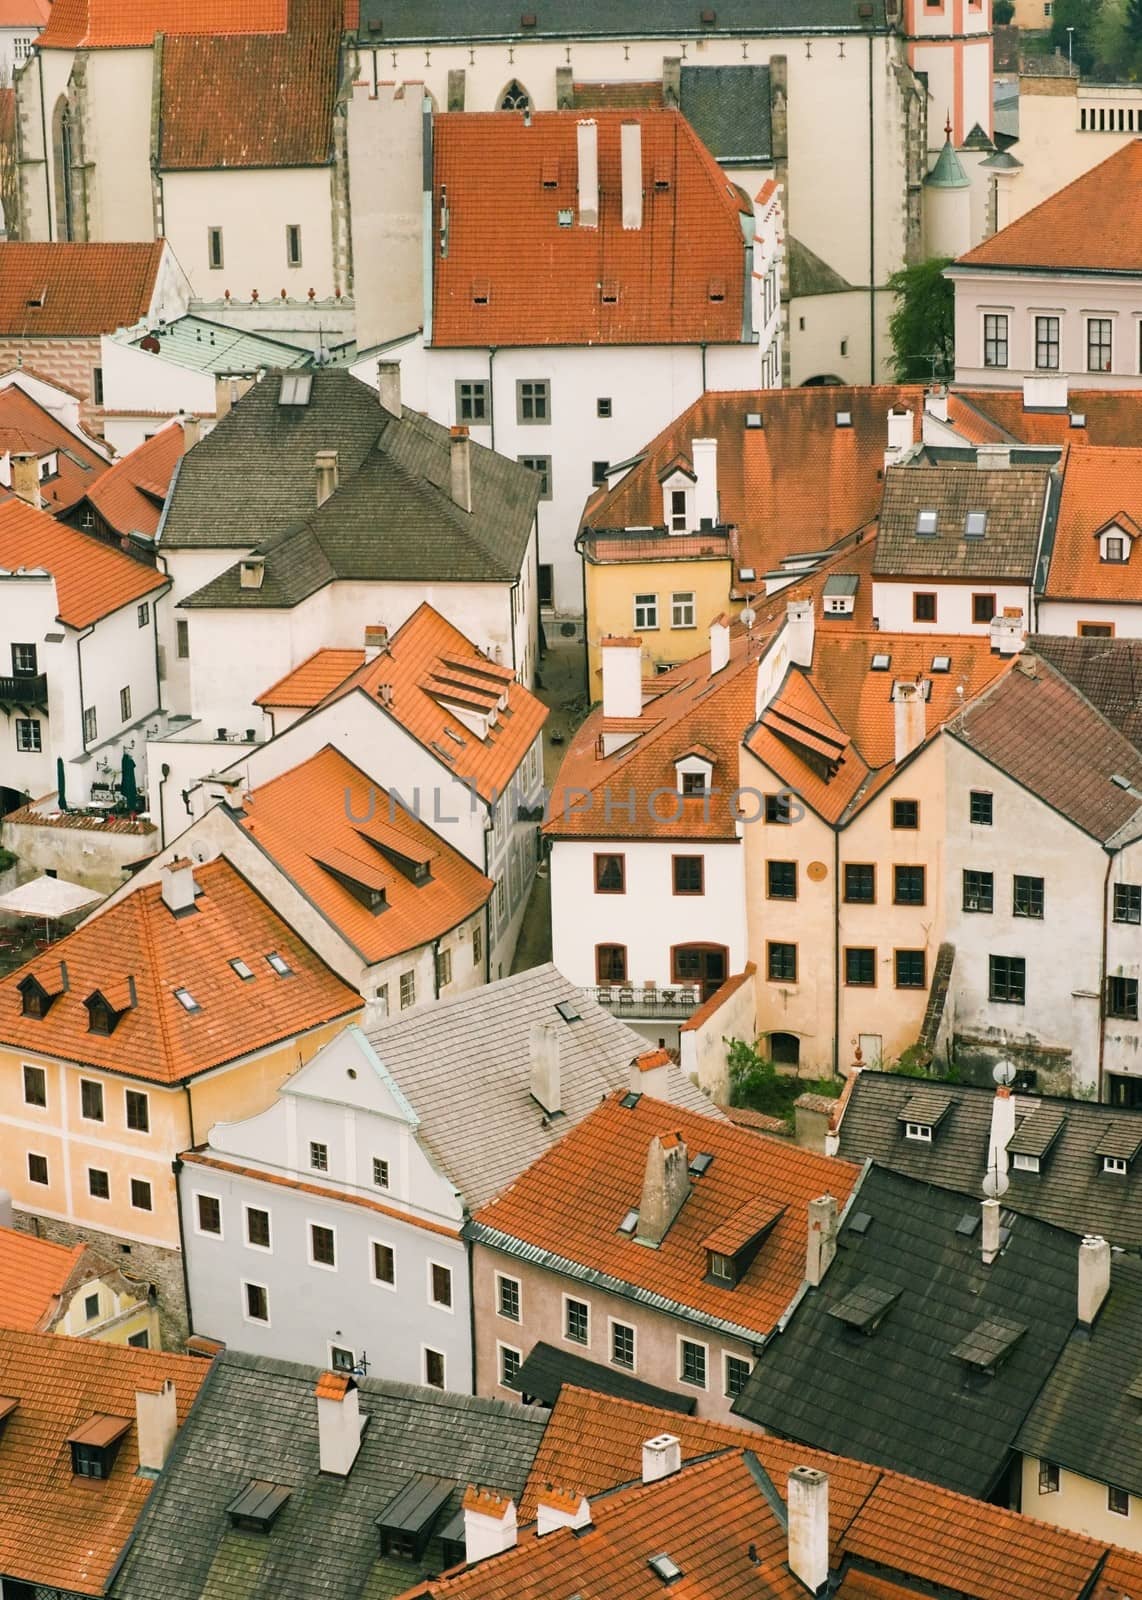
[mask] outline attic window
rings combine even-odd
[[[600,297],[603,304],[617,304],[619,297],[619,288],[616,280],[603,280],[600,285]]]
[[[853,1216],[848,1225],[848,1233],[863,1236],[871,1226],[873,1221],[871,1214],[861,1211]]]
[[[689,1164],[688,1170],[691,1176],[696,1177],[704,1176],[714,1161],[714,1154],[707,1152],[699,1152]]]
[[[986,530],[987,511],[968,511],[965,516],[964,533],[965,538],[970,539],[984,538]]]
[[[110,1036],[113,1032],[121,1014],[106,999],[100,992],[96,991],[83,1002],[88,1012],[88,1032],[103,1036]]]
[[[201,1007],[190,992],[184,987],[178,987],[173,992],[175,997],[183,1008],[189,1013],[195,1013],[200,1011]]]
[[[899,1297],[900,1291],[892,1286],[876,1284],[870,1280],[863,1280],[845,1295],[834,1305],[828,1308],[829,1315],[847,1326],[868,1336],[875,1332],[891,1307]]]
[[[261,1480],[251,1480],[226,1508],[232,1527],[261,1532],[268,1532],[276,1518],[291,1496],[292,1490],[288,1487]]]
[[[870,666],[870,670],[880,672],[886,672],[890,669],[891,661],[891,655],[887,653],[877,653],[872,656]]]
[[[1127,1175],[1129,1162],[1124,1157],[1105,1155],[1102,1158],[1102,1171],[1109,1174],[1120,1175]]]
[[[734,1258],[730,1255],[713,1251],[707,1251],[708,1265],[708,1276],[716,1282],[735,1286],[737,1279]]]
[[[718,303],[724,302],[726,297],[726,289],[725,280],[720,278],[711,278],[708,283],[708,298],[711,302]]]
[[[409,1480],[376,1518],[382,1556],[412,1563],[420,1561],[431,1537],[434,1525],[455,1488],[452,1481],[420,1472]]]
[[[245,961],[239,958],[234,958],[228,963],[237,976],[244,981],[250,981],[254,979],[254,974],[252,970]]]
[[[1003,1318],[995,1318],[982,1321],[950,1351],[953,1356],[982,1372],[993,1373],[1011,1352],[1026,1331],[1026,1326]]]
[[[626,1109],[634,1109],[638,1105],[641,1098],[641,1092],[630,1091],[621,1099],[620,1104],[621,1108]]]
[[[1012,1163],[1015,1170],[1036,1173],[1041,1172],[1041,1162],[1039,1156],[1022,1152],[1015,1152],[1012,1156]]]
[[[837,411],[835,415],[835,423],[837,428],[850,428],[852,425],[852,416],[850,411]]]
[[[557,215],[558,226],[561,228],[571,228],[573,225],[573,210],[570,208],[559,208]]]
[[[639,1212],[637,1208],[632,1208],[626,1212],[616,1231],[628,1236],[633,1234],[637,1226],[639,1218]]]
[[[42,308],[46,300],[46,286],[37,293],[30,295],[26,301],[26,306],[34,308]]]
[[[556,1003],[555,1009],[564,1021],[568,1023],[580,1020],[581,1014],[576,1003],[570,1000],[565,1000]]]
[[[670,190],[671,184],[671,170],[665,159],[660,158],[656,163],[654,173],[654,186],[656,190],[661,192]]]
[[[1086,419],[1085,414],[1079,413],[1070,413],[1069,418],[1069,424],[1071,428],[1084,428],[1086,425]]]
[[[684,1575],[682,1570],[667,1553],[661,1553],[649,1558],[648,1565],[658,1578],[666,1585],[670,1585],[677,1581]]]
[[[103,1480],[110,1476],[120,1442],[131,1427],[131,1420],[97,1413],[66,1439],[71,1451],[72,1471],[75,1476]]]
[[[293,975],[293,970],[285,959],[276,951],[268,952],[265,959],[275,973],[281,977]]]
[[[928,1143],[932,1143],[932,1128],[929,1124],[909,1122],[905,1124],[905,1137],[911,1140]]]
[[[932,658],[930,670],[934,673],[946,673],[950,671],[950,656],[946,655],[937,655]]]
[[[301,373],[288,373],[282,376],[279,394],[279,406],[307,406],[310,400],[313,380],[313,374],[303,372]]]
[[[21,996],[21,1009],[22,1015],[43,1020],[57,996],[49,993],[43,985],[32,975],[28,975],[17,986]]]
[[[472,303],[476,305],[488,305],[490,300],[490,284],[488,280],[480,279],[472,281],[471,288]]]
[[[444,728],[445,736],[449,738],[462,747],[467,743],[460,734],[451,728]]]
[[[938,512],[934,509],[923,509],[917,512],[915,528],[916,534],[921,537],[933,537],[937,534]]]

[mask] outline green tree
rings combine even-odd
[[[933,258],[902,269],[889,277],[888,287],[897,300],[888,326],[894,352],[896,380],[900,382],[919,382],[950,377],[954,370],[954,292],[952,283],[942,275],[950,258]]]
[[[1014,19],[1014,0],[994,0],[993,9],[993,22],[998,25],[1009,25]]]
[[[1093,66],[1096,53],[1095,29],[1101,13],[1101,0],[1055,0],[1052,15],[1051,44],[1066,57],[1068,49],[1069,30],[1073,29],[1073,41],[1070,47],[1073,64],[1084,74],[1089,74]]]
[[[1130,76],[1137,78],[1142,75],[1142,0],[1127,0],[1122,16],[1122,33],[1123,55],[1121,66]]]

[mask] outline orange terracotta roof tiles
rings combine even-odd
[[[716,1101],[718,1107],[735,1125],[761,1133],[787,1136],[790,1132],[788,1124],[780,1117],[759,1113],[743,1107],[736,1107]]]
[[[350,1378],[345,1374],[326,1371],[321,1374],[314,1391],[315,1397],[321,1399],[343,1400],[350,1387]]]
[[[1060,410],[1026,408],[1021,391],[953,391],[949,396],[949,416],[955,427],[973,442],[995,442],[1016,441],[1031,445],[1080,444],[1134,446],[1142,435],[1142,390],[1095,390],[1070,388],[1066,407]],[[1079,427],[1072,425],[1072,416],[1084,419]]]
[[[42,459],[56,452],[58,472],[53,476],[40,481],[41,497],[45,509],[54,515],[69,508],[84,496],[109,469],[107,461],[16,384],[0,390],[0,455],[31,452]],[[10,489],[0,485],[0,504],[13,497]]]
[[[48,25],[38,42],[48,48],[81,49],[150,46],[158,32],[173,37],[185,34],[226,34],[280,32],[286,27],[289,0],[54,0]]]
[[[51,0],[0,0],[0,28],[42,27],[49,19],[51,11]]]
[[[952,269],[987,268],[1142,273],[1142,139],[1135,139],[959,258]]]
[[[1142,598],[1142,448],[1120,449],[1074,446],[1068,451],[1045,592],[1052,599],[1094,600],[1137,604]],[[1128,557],[1125,564],[1101,560],[1099,532],[1110,523],[1120,524]]]
[[[11,572],[20,568],[48,570],[55,579],[60,621],[79,630],[123,607],[168,586],[167,576],[79,531],[67,527],[43,511],[37,511],[17,499],[0,503],[0,568]]]
[[[543,703],[513,677],[509,669],[489,660],[468,638],[424,601],[392,636],[386,649],[365,663],[327,696],[328,704],[357,689],[364,693],[486,801],[503,791],[530,750],[549,714]],[[503,696],[507,696],[503,710],[482,739],[448,707],[451,702],[486,712]],[[387,685],[392,696],[382,700],[382,687]]]
[[[0,1325],[27,1332],[46,1329],[57,1311],[60,1297],[71,1275],[85,1253],[85,1246],[81,1244],[69,1247],[8,1228],[0,1228]]]
[[[325,699],[364,663],[364,651],[360,649],[320,649],[281,678],[255,699],[254,703],[269,709],[311,709]]]
[[[516,113],[451,113],[434,117],[434,240],[440,240],[440,196],[448,194],[447,254],[435,246],[431,343],[438,346],[735,343],[741,341],[744,251],[741,216],[746,203],[678,111],[599,111],[594,113],[598,139],[599,226],[579,226],[577,172],[577,112],[537,112],[526,122]],[[642,129],[643,227],[624,230],[621,216],[620,127],[634,121]],[[571,226],[560,226],[559,213],[570,210]]]
[[[718,1321],[758,1333],[769,1332],[804,1278],[808,1200],[830,1191],[842,1206],[858,1174],[858,1167],[757,1136],[644,1095],[628,1110],[614,1094],[474,1216],[479,1239],[513,1240],[555,1252],[562,1259]],[[702,1151],[715,1156],[705,1173],[692,1182],[690,1193],[658,1249],[651,1249],[617,1230],[626,1212],[640,1203],[647,1152],[652,1139],[681,1134],[691,1159]],[[707,1282],[706,1239],[747,1204],[763,1198],[786,1208],[735,1288]]]
[[[0,242],[0,335],[10,338],[95,337],[129,326],[146,316],[151,306],[165,243],[161,240],[145,243]]]
[[[501,1517],[506,1510],[509,1503],[510,1497],[503,1495],[499,1491],[476,1485],[469,1485],[464,1492],[462,1503],[463,1509],[476,1511],[486,1515]]]
[[[451,930],[485,905],[495,885],[454,849],[331,746],[326,746],[309,760],[259,787],[247,801],[241,825],[369,964],[418,948]],[[358,870],[383,876],[386,905],[380,910],[371,910],[340,880]],[[412,882],[398,863],[400,859],[428,864],[428,876],[421,882]],[[338,851],[341,866],[329,871],[330,851]]]
[[[140,534],[152,540],[157,532],[163,506],[176,466],[183,453],[184,437],[180,423],[174,422],[163,428],[113,464],[87,494],[88,501],[110,527],[119,535]]]
[[[162,1083],[176,1083],[327,1022],[357,1013],[361,997],[332,973],[225,859],[193,868],[199,892],[193,914],[175,917],[163,902],[159,884],[142,884],[0,982],[0,1042],[15,1048]],[[122,1011],[111,1035],[91,1032],[85,1001],[97,990]],[[53,999],[46,1017],[23,1016],[19,984],[31,975]],[[279,978],[265,958],[275,950],[284,957],[293,975]],[[244,960],[255,977],[244,981],[229,963]],[[199,1009],[188,1011],[176,997],[176,990],[186,990]],[[62,991],[61,963],[67,963],[67,989]],[[132,980],[137,1003],[129,1002]]]
[[[9,1579],[87,1595],[104,1594],[113,1568],[153,1488],[153,1479],[137,1476],[138,1446],[135,1419],[135,1390],[157,1390],[168,1377],[175,1384],[178,1420],[180,1427],[211,1368],[201,1359],[45,1334],[2,1332],[0,1336],[0,1393],[20,1401],[4,1425],[0,1462],[0,1570]],[[130,1419],[107,1480],[72,1477],[66,1439],[96,1413]]]

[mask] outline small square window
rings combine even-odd
[[[996,614],[996,598],[994,594],[986,593],[980,593],[972,595],[972,619],[975,624],[990,624]]]
[[[540,479],[540,488],[539,497],[540,501],[550,501],[552,497],[552,481],[551,456],[518,456],[518,463],[527,468],[538,475]]]
[[[1116,883],[1114,887],[1113,900],[1113,918],[1114,922],[1138,924],[1142,923],[1142,885]]]
[[[353,1373],[356,1365],[354,1352],[347,1348],[330,1345],[330,1364],[332,1372]]]
[[[387,1190],[390,1185],[390,1166],[387,1160],[374,1157],[372,1161],[373,1186]]]
[[[1132,978],[1111,975],[1107,980],[1106,1012],[1109,1017],[1134,1020],[1138,1019],[1139,980]]]
[[[597,415],[599,418],[608,419],[612,417],[612,400],[608,397],[601,397],[597,399]]]
[[[1040,877],[1015,875],[1013,885],[1013,912],[1016,916],[1038,919],[1044,918],[1044,879]]]
[[[393,1248],[387,1244],[375,1241],[372,1245],[372,1261],[374,1281],[392,1286],[395,1282],[395,1256]]]
[[[849,986],[874,986],[876,981],[876,952],[874,948],[853,947],[845,949],[845,983]]]
[[[965,912],[991,914],[994,909],[994,875],[990,872],[974,870],[964,870],[962,877],[962,907]]]
[[[24,1100],[26,1104],[38,1107],[47,1107],[46,1085],[46,1074],[44,1069],[34,1066],[24,1065],[23,1072]]]
[[[990,955],[989,960],[989,997],[991,1001],[1023,1005],[1025,1001],[1026,985],[1026,963],[1024,958]]]
[[[766,889],[767,897],[773,899],[793,900],[797,898],[797,865],[796,861],[780,860],[769,860],[766,864],[767,885]]]
[[[675,856],[672,861],[673,881],[673,891],[675,895],[700,895],[704,893],[704,858],[700,856]]]
[[[901,949],[894,952],[895,974],[895,986],[899,988],[924,989],[926,985],[926,957],[924,949]]]
[[[915,830],[919,825],[919,802],[915,800],[900,800],[892,801],[892,828]]]
[[[788,794],[768,795],[764,795],[764,814],[765,822],[769,824],[792,824],[792,797]]]
[[[200,1233],[218,1236],[222,1235],[222,1226],[220,1201],[215,1197],[199,1194],[196,1198],[197,1226]]]
[[[455,407],[457,422],[461,424],[482,424],[491,421],[491,400],[490,387],[487,380],[457,380],[455,387]]]
[[[43,1185],[48,1185],[49,1179],[47,1158],[40,1154],[29,1153],[27,1159],[28,1178],[31,1183]]]
[[[921,866],[911,866],[895,865],[894,870],[894,903],[898,905],[923,905],[925,901],[925,868]]]
[[[16,750],[21,753],[38,753],[42,751],[42,728],[39,722],[30,718],[15,718]]]
[[[986,530],[987,515],[986,511],[968,511],[965,516],[964,533],[966,539],[981,539],[985,536]]]
[[[846,903],[875,904],[875,865],[846,863],[843,868],[843,895]]]
[[[109,1173],[101,1169],[88,1169],[88,1185],[89,1193],[92,1197],[105,1200],[110,1198]]]
[[[572,1298],[565,1298],[564,1335],[568,1341],[584,1345],[589,1344],[589,1308],[586,1303]]]
[[[152,1188],[149,1181],[136,1178],[132,1178],[130,1184],[131,1204],[133,1208],[149,1212],[153,1209],[152,1196]]]
[[[770,981],[787,982],[797,982],[797,947],[795,943],[770,941],[767,945],[767,976]]]
[[[992,826],[994,818],[993,795],[989,792],[972,790],[969,797],[969,820],[972,825],[983,826]]]
[[[328,1171],[328,1145],[322,1142],[311,1141],[309,1145],[309,1164],[312,1169],[324,1172]]]
[[[932,537],[936,535],[938,523],[938,512],[934,509],[922,509],[917,512],[915,529],[918,536],[925,537]]]
[[[914,620],[918,622],[935,623],[937,619],[937,595],[933,592],[914,592],[913,599]]]

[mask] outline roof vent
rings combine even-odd
[[[763,416],[760,412],[745,413],[744,424],[746,429],[760,429],[764,427]]]
[[[674,1583],[683,1577],[683,1571],[667,1553],[661,1553],[649,1558],[648,1565],[658,1578],[668,1586]]]
[[[837,428],[851,428],[852,424],[852,414],[848,411],[837,411],[835,415],[835,423]]]

